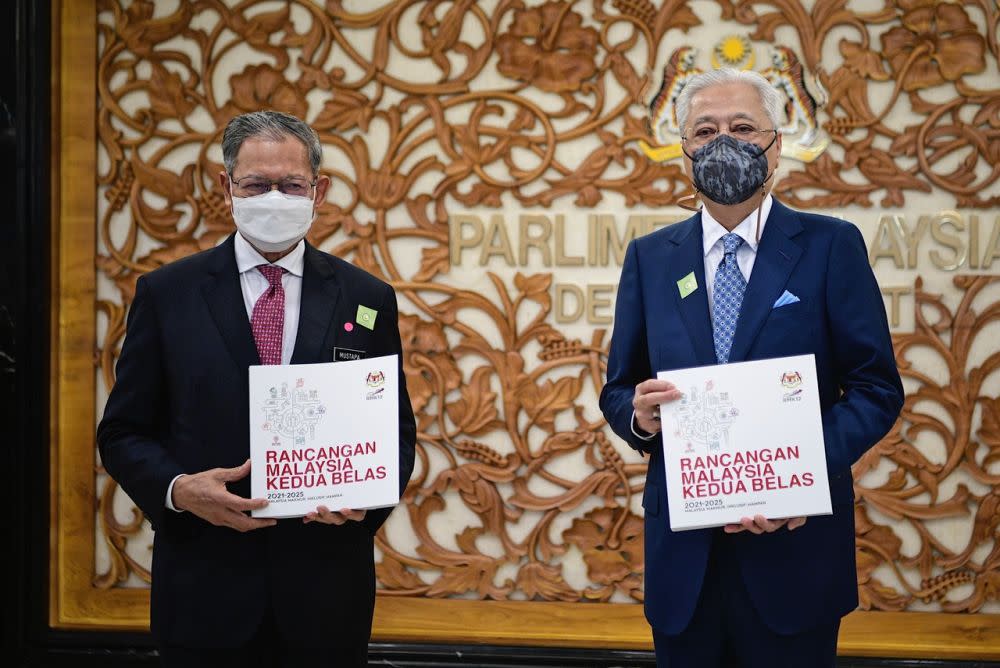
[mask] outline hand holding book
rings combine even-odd
[[[787,527],[790,532],[804,525],[808,518],[804,516],[784,519],[770,520],[761,515],[757,515],[753,518],[745,517],[741,519],[740,523],[728,524],[724,526],[724,531],[731,534],[746,531],[759,535],[763,533],[771,533],[783,527]]]
[[[360,510],[342,509],[339,511],[332,511],[323,505],[319,505],[315,512],[306,513],[303,519],[303,523],[317,522],[336,525],[341,525],[349,521],[361,522],[365,517],[367,510]]]

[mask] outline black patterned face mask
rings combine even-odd
[[[693,182],[698,191],[712,201],[725,205],[731,205],[746,201],[756,192],[760,190],[768,177],[768,164],[766,153],[776,140],[776,135],[768,145],[762,149],[755,144],[735,139],[731,135],[722,134],[709,143],[695,151],[693,155],[686,154],[692,160]]]

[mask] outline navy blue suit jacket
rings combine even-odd
[[[880,291],[870,267],[861,233],[852,224],[832,218],[794,211],[775,201],[764,229],[738,321],[730,358],[734,362],[813,353],[816,361],[833,515],[810,517],[803,527],[760,536],[744,532],[733,537],[743,579],[762,620],[778,633],[796,633],[840,617],[857,606],[855,561],[852,464],[890,430],[902,407],[903,395]],[[677,634],[685,629],[697,604],[714,529],[670,532],[660,436],[645,442],[631,432],[634,386],[661,371],[716,364],[707,294],[702,232],[700,212],[686,220],[633,241],[628,248],[621,275],[605,386],[599,404],[612,429],[632,447],[650,454],[643,504],[645,511],[645,612],[650,624],[663,634]],[[699,290],[682,299],[676,281],[694,271]],[[785,289],[800,298],[798,303],[772,308]]]
[[[373,535],[388,516],[389,509],[369,511],[363,523],[349,522],[340,527],[286,518],[273,527],[243,533],[210,524],[191,514],[165,509],[167,487],[176,475],[241,465],[249,456],[248,368],[259,361],[242,295],[232,236],[220,246],[170,264],[139,278],[113,387],[97,435],[103,465],[148,518],[155,529],[150,623],[160,645],[192,647],[229,647],[247,642],[271,604],[283,633],[298,644],[338,646],[367,642],[374,603]],[[405,384],[395,294],[390,286],[344,261],[305,245],[299,326],[291,363],[332,362],[334,346],[363,351],[368,357],[399,353],[400,488],[405,488],[414,463],[415,423]],[[379,312],[373,331],[356,325],[349,333],[342,324],[354,321],[360,303]],[[236,495],[250,497],[249,477],[228,486]]]

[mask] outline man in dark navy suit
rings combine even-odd
[[[862,236],[854,225],[837,219],[792,211],[768,194],[780,151],[781,98],[763,77],[753,72],[718,70],[691,78],[676,102],[686,166],[704,206],[687,220],[633,241],[628,248],[620,281],[602,410],[613,430],[632,447],[650,455],[645,491],[646,617],[652,626],[658,667],[705,668],[733,665],[764,668],[834,667],[840,619],[858,605],[855,564],[852,464],[888,432],[901,410],[903,394],[879,287],[869,266]],[[668,518],[658,406],[681,397],[677,388],[667,380],[654,379],[658,371],[813,353],[816,357],[833,515],[804,518],[744,517],[740,523],[716,529],[672,532]]]
[[[234,117],[223,134],[222,148],[225,170],[218,176],[238,231],[219,246],[153,271],[138,281],[113,388],[97,433],[103,466],[145,514],[155,530],[152,573],[151,626],[165,666],[365,666],[374,605],[373,536],[391,511],[318,508],[303,518],[275,520],[251,518],[246,512],[268,505],[265,499],[250,499],[248,368],[258,364],[304,364],[399,354],[399,477],[401,493],[414,467],[415,423],[405,384],[395,293],[390,286],[348,263],[313,248],[303,240],[331,182],[320,173],[321,147],[317,134],[301,120],[283,113],[264,111]]]

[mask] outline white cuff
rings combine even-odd
[[[650,441],[657,435],[647,433],[639,428],[637,424],[634,409],[633,411],[631,421],[631,432],[638,438],[645,441]]]
[[[187,474],[180,474],[173,479],[168,486],[166,494],[165,505],[167,509],[177,512],[184,512],[184,510],[176,508],[173,503],[172,498],[172,492],[174,485],[178,479]]]

